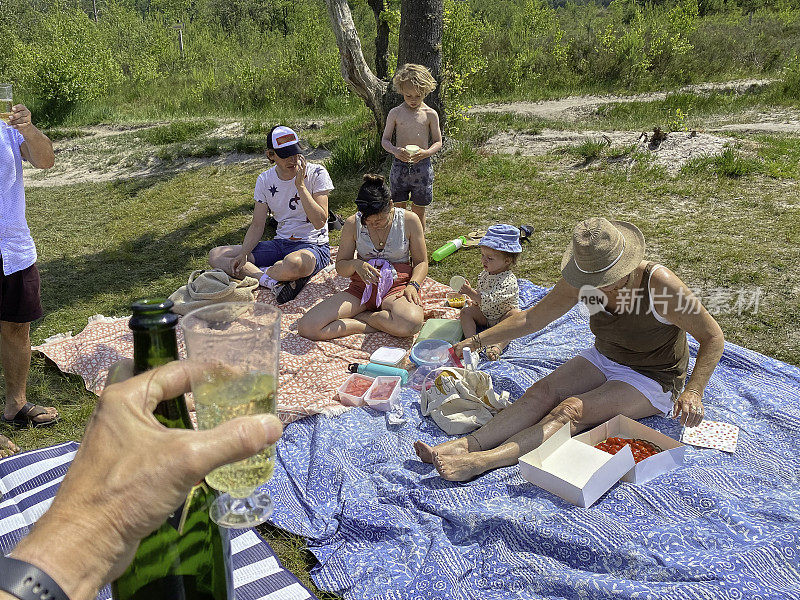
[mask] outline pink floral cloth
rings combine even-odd
[[[325,298],[347,289],[351,279],[337,276],[335,270],[322,271],[313,277],[295,299],[280,306],[284,314],[282,326],[278,412],[280,419],[286,423],[317,413],[336,415],[350,408],[339,403],[335,392],[348,376],[347,365],[353,362],[367,362],[370,354],[381,346],[411,347],[412,338],[397,338],[385,333],[360,334],[329,341],[314,342],[297,335],[296,321],[313,306]],[[55,363],[62,372],[80,375],[89,391],[99,395],[105,387],[106,377],[110,366],[119,359],[133,357],[132,335],[127,325],[128,317],[113,318],[95,315],[81,332],[74,336],[70,333],[54,336],[32,349],[43,354]],[[458,318],[459,311],[445,306],[446,295],[450,288],[427,277],[422,287],[423,304],[426,318]],[[256,294],[257,301],[275,304],[274,295],[264,288],[259,288]],[[179,353],[185,357],[182,334],[178,329]]]

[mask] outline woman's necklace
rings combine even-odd
[[[385,226],[379,230],[375,231],[386,231],[382,238],[378,238],[379,241],[376,241],[373,237],[372,232],[370,232],[370,239],[372,240],[373,244],[378,251],[382,251],[386,243],[391,232],[394,215],[394,209],[391,209],[389,217]]]

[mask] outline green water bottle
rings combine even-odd
[[[451,240],[436,250],[431,254],[431,258],[436,261],[439,261],[453,253],[462,247],[469,239],[465,236],[461,236],[452,240]]]
[[[132,562],[123,574],[111,584],[114,600],[230,600],[234,598],[232,575],[230,567],[230,541],[228,531],[217,526],[209,517],[209,507],[216,496],[202,481],[191,490],[184,503],[156,530],[142,540]],[[178,359],[176,331],[178,316],[170,311],[174,303],[167,298],[137,300],[132,306],[133,314],[128,324],[133,332],[134,352],[134,369],[137,374]],[[165,427],[189,429],[193,428],[183,395],[160,402],[154,411],[155,416]]]

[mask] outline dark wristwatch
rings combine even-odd
[[[420,284],[415,281],[411,280],[410,280],[408,285],[411,285],[416,288],[416,289],[419,293],[421,287]]]
[[[0,555],[0,590],[8,593],[22,600],[69,600],[68,596],[54,580],[42,570],[24,561]]]

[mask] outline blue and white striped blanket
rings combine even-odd
[[[729,344],[706,393],[706,417],[741,427],[737,451],[732,455],[715,450],[688,447],[684,465],[641,486],[619,482],[590,509],[577,508],[521,479],[518,466],[498,469],[465,484],[440,480],[433,468],[419,461],[411,445],[418,438],[434,444],[447,439],[431,420],[420,417],[417,392],[405,388],[402,397],[408,423],[390,426],[384,414],[359,408],[332,419],[319,415],[290,424],[279,444],[278,465],[268,487],[276,503],[275,524],[310,538],[309,547],[320,562],[311,573],[318,587],[355,599],[541,599],[545,598],[690,600],[765,599],[800,599],[800,369]],[[529,385],[592,343],[586,315],[575,309],[541,332],[513,342],[500,362],[488,365],[497,386],[518,397]],[[676,439],[681,435],[676,421],[653,416],[643,422]],[[523,305],[530,305],[547,291],[521,281]],[[691,340],[693,357],[698,346]]]
[[[78,443],[71,442],[13,456],[0,461],[0,551],[7,555],[26,534],[30,527],[48,508],[62,479],[78,447]],[[231,543],[236,595],[237,600],[303,600],[316,598],[292,574],[284,569],[268,544],[252,530],[233,530]],[[105,587],[97,598],[103,600],[110,598],[110,587]]]

